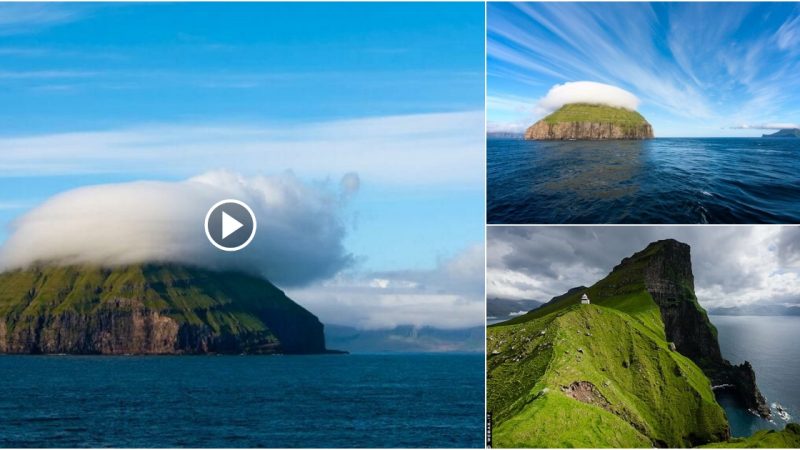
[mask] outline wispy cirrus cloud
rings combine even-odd
[[[792,129],[800,129],[800,124],[796,123],[767,123],[763,124],[744,124],[732,127],[732,129],[742,129],[769,130]]]
[[[0,3],[0,35],[21,34],[34,32],[40,29],[55,25],[72,22],[79,19],[81,15],[80,11],[72,5],[53,3],[41,3],[14,2],[10,3]]]
[[[7,80],[39,80],[62,79],[70,79],[92,77],[101,74],[95,71],[73,70],[32,70],[20,71],[0,70],[0,79]]]
[[[488,8],[488,93],[496,99],[525,98],[531,106],[551,87],[568,82],[587,80],[616,86],[631,92],[641,99],[643,111],[658,130],[660,125],[681,124],[680,135],[691,129],[701,131],[729,129],[732,124],[792,121],[788,110],[800,100],[800,59],[795,58],[800,38],[800,9],[794,4],[710,3],[544,3],[490,4]],[[489,108],[489,123],[517,122],[523,114]],[[672,130],[661,130],[660,135],[670,135]]]
[[[475,186],[483,182],[484,111],[468,111],[456,113],[402,115],[287,125],[250,123],[246,124],[162,124],[101,131],[61,133],[0,138],[0,171],[9,175],[44,175],[104,173],[158,172],[164,175],[186,176],[218,168],[224,163],[226,168],[251,173],[264,168],[264,160],[270,160],[270,171],[303,167],[303,176],[319,177],[338,176],[355,170],[364,178],[391,184]]]

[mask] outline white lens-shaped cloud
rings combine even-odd
[[[537,102],[537,109],[546,112],[552,112],[566,104],[579,103],[599,104],[636,110],[641,102],[634,94],[615,86],[591,81],[577,81],[556,85],[550,89],[546,95]]]
[[[298,286],[331,276],[351,263],[352,257],[343,246],[346,229],[340,216],[343,199],[353,194],[359,187],[357,174],[348,174],[342,182],[342,193],[326,185],[313,185],[302,182],[293,175],[243,177],[228,171],[213,171],[179,182],[143,181],[85,187],[59,194],[15,221],[8,239],[0,250],[0,270],[27,266],[38,263],[118,265],[147,262],[168,262],[190,264],[217,270],[242,270],[261,275],[280,285]],[[221,252],[208,242],[204,232],[204,220],[207,210],[219,200],[233,198],[246,202],[254,210],[259,224],[256,236],[248,247],[236,253]]]

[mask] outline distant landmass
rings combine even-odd
[[[487,132],[487,139],[523,139],[524,137],[523,133],[519,132]]]
[[[325,329],[325,337],[328,346],[354,353],[400,353],[457,352],[482,353],[484,349],[484,326],[448,330],[430,327],[401,326],[386,330],[363,330],[347,326],[326,324]]]
[[[491,297],[487,299],[487,318],[498,320],[510,318],[527,312],[537,308],[543,303],[535,300],[518,300],[506,299],[494,297]]]
[[[800,316],[800,306],[772,305],[766,305],[753,304],[749,305],[732,307],[717,307],[708,309],[710,315],[731,315],[735,316],[740,315],[767,316]]]
[[[524,138],[528,140],[606,140],[649,139],[654,137],[652,127],[642,115],[635,111],[606,105],[579,103],[565,104],[559,109],[533,125],[526,130]]]
[[[774,133],[770,134],[763,134],[762,137],[777,138],[800,138],[800,129],[782,129]]]
[[[85,265],[40,267],[0,273],[0,353],[33,354],[200,354],[214,353],[235,354],[310,354],[327,352],[322,323],[311,313],[290,299],[279,289],[265,279],[237,272],[218,272],[173,264],[142,264],[113,268]]]

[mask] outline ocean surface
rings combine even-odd
[[[531,141],[491,138],[487,142],[487,219],[489,223],[530,223],[535,224],[584,223],[800,223],[800,143],[800,139],[754,138],[663,138],[641,141]]]
[[[398,355],[250,356],[164,356],[142,357],[78,356],[0,356],[0,446],[14,447],[483,447],[484,395],[484,358],[481,354]]]
[[[723,396],[718,399],[725,409],[731,424],[731,428],[733,436],[748,436],[758,429],[782,429],[787,422],[778,416],[776,407],[779,403],[789,414],[794,422],[800,421],[800,385],[797,381],[800,371],[800,317],[782,316],[721,316],[711,315],[710,320],[718,328],[718,336],[723,356],[733,363],[738,364],[746,360],[751,362],[755,371],[757,383],[768,404],[772,405],[773,421],[766,421],[739,407],[732,399]]]

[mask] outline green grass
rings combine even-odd
[[[493,446],[500,448],[594,448],[599,441],[610,447],[630,447],[645,448],[653,446],[648,438],[631,427],[622,419],[598,407],[578,402],[567,397],[559,392],[548,392],[523,412],[495,428],[493,435]]]
[[[698,326],[707,326],[715,336],[716,331],[694,295],[690,273],[686,267],[671,264],[677,242],[659,241],[626,259],[607,276],[590,287],[559,297],[537,309],[511,320],[487,328],[487,407],[494,419],[493,441],[496,447],[688,447],[718,442],[723,447],[798,447],[795,435],[800,427],[782,432],[760,432],[749,438],[726,441],[728,425],[726,416],[714,397],[709,379],[701,368],[703,360],[694,361],[669,348],[660,309],[646,288],[645,274],[657,269],[661,282],[671,284],[676,298],[662,298],[662,303],[689,302],[702,314]],[[577,382],[590,382],[605,400],[591,404],[569,397],[563,389]],[[580,297],[584,292],[591,298],[592,305],[580,305]]]
[[[647,122],[643,116],[637,112],[626,109],[594,104],[576,103],[565,105],[543,119],[547,123],[579,122],[610,123],[616,124],[622,126],[637,126],[646,124]]]
[[[51,266],[0,273],[0,317],[5,320],[9,331],[41,319],[67,313],[89,314],[105,308],[145,308],[159,312],[176,320],[178,324],[207,325],[216,333],[270,333],[270,327],[264,320],[280,317],[284,313],[305,315],[310,313],[285,296],[283,292],[266,280],[236,272],[221,273],[177,265],[134,265],[109,268],[83,265],[61,267]],[[115,304],[120,298],[125,300],[119,307]]]
[[[679,353],[669,349],[659,308],[645,287],[644,274],[653,257],[661,254],[665,242],[657,242],[629,258],[603,279],[588,288],[562,297],[515,319],[491,326],[487,331],[488,362],[487,401],[495,419],[496,429],[494,435],[498,446],[591,447],[628,447],[643,446],[641,439],[645,438],[648,446],[683,447],[722,440],[727,434],[727,421],[710,388],[710,381],[696,364]],[[566,396],[560,389],[578,381],[589,381],[609,403],[608,408],[585,404]],[[684,284],[680,273],[667,270],[664,276],[673,283]],[[686,300],[694,302],[701,311],[690,286],[685,286]],[[592,305],[580,305],[580,297],[584,292],[591,298]],[[565,420],[579,420],[577,428]],[[575,412],[560,411],[571,406]]]
[[[764,430],[756,432],[752,436],[745,438],[735,438],[725,442],[716,443],[702,446],[706,448],[800,448],[800,424],[795,423],[791,423],[786,425],[785,429],[780,431],[770,430]]]
[[[727,423],[723,410],[715,401],[708,379],[691,360],[668,349],[668,344],[655,329],[660,319],[649,306],[642,307],[636,304],[645,293],[612,299],[610,302],[634,311],[630,313],[599,305],[577,305],[522,323],[491,328],[488,333],[487,389],[487,405],[495,420],[494,441],[497,447],[637,447],[659,445],[682,447],[721,439],[726,433]],[[577,381],[589,381],[609,403],[608,408],[583,403],[566,396],[561,389]]]

